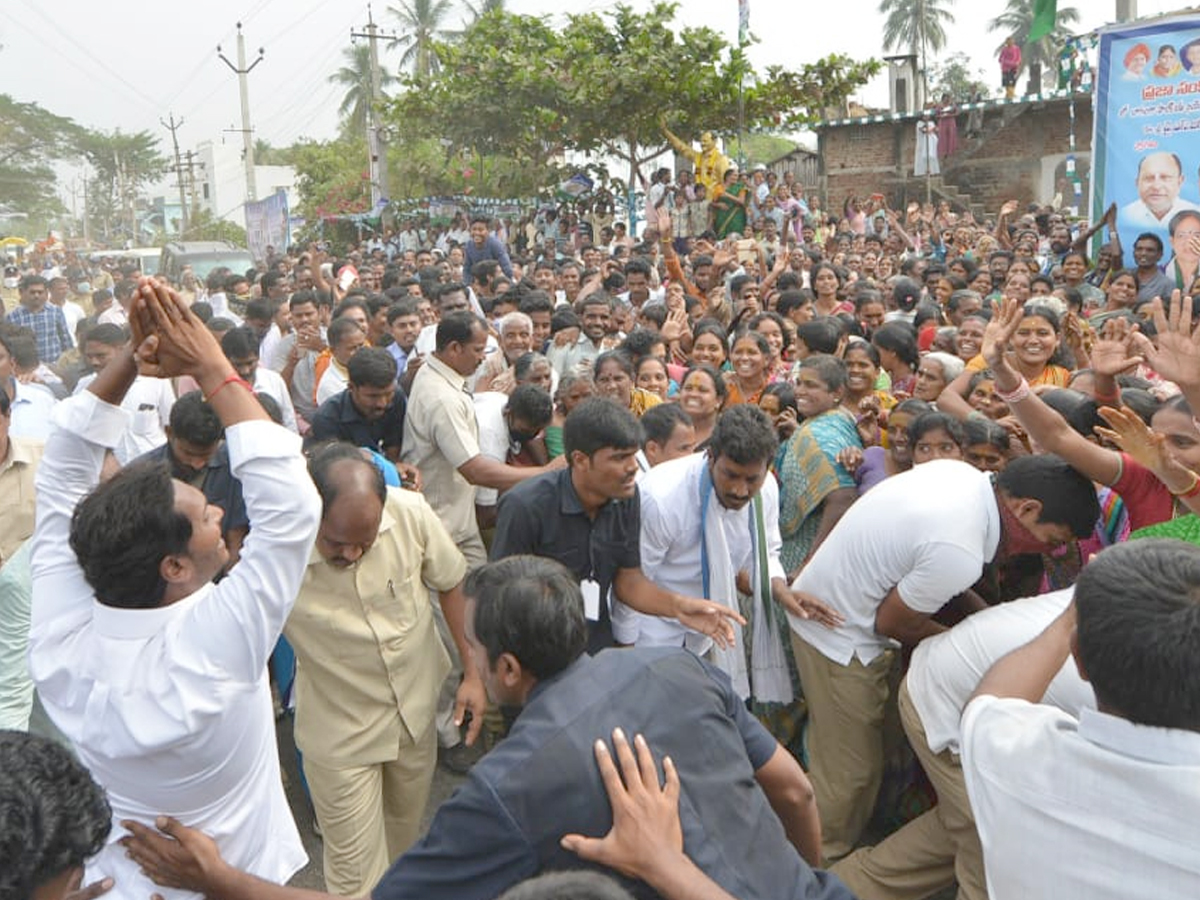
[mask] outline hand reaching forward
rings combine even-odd
[[[1019,326],[1024,314],[1023,306],[1020,301],[1010,297],[1005,299],[1000,309],[988,324],[985,329],[981,350],[981,354],[993,372],[997,367],[1006,366],[1005,354],[1009,345]]]
[[[732,622],[744,626],[747,622],[739,612],[716,602],[698,598],[680,597],[676,610],[676,617],[681,624],[712,639],[721,649],[733,646],[735,634]]]
[[[1130,324],[1128,320],[1120,317],[1114,317],[1105,322],[1103,329],[1103,337],[1093,345],[1090,353],[1092,370],[1100,375],[1116,376],[1143,362],[1143,357],[1134,355],[1134,340],[1138,326]]]
[[[1191,387],[1200,386],[1200,327],[1192,328],[1193,299],[1177,290],[1172,293],[1169,313],[1163,310],[1161,297],[1151,301],[1152,316],[1157,333],[1156,339],[1152,341],[1143,335],[1137,335],[1134,340],[1147,362],[1158,374],[1182,386]]]
[[[613,743],[619,763],[619,769],[603,740],[596,740],[594,752],[601,776],[613,810],[613,827],[602,839],[567,833],[561,840],[561,846],[585,859],[614,869],[631,878],[652,881],[652,874],[666,859],[683,853],[682,827],[678,809],[680,786],[678,774],[670,757],[662,758],[666,784],[660,788],[657,768],[651,751],[642,735],[635,736],[636,758],[620,728],[613,731]]]
[[[1164,436],[1151,431],[1137,414],[1126,408],[1101,407],[1097,413],[1110,426],[1106,428],[1097,426],[1094,430],[1098,435],[1109,440],[1141,465],[1157,474],[1164,473],[1174,465],[1167,448]]]

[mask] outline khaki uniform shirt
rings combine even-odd
[[[451,666],[436,629],[429,591],[450,591],[466,576],[465,560],[421,494],[389,488],[376,543],[349,569],[333,568],[314,550],[284,633],[295,649],[297,661],[295,740],[302,753],[325,765],[378,763],[396,760],[404,732],[416,742],[433,726],[439,689]]]
[[[477,424],[473,399],[466,386],[466,379],[434,356],[430,356],[414,378],[405,420],[402,460],[417,467],[421,473],[425,498],[444,524],[457,544],[479,539],[478,526],[475,517],[475,487],[458,471],[459,467],[480,454]]]
[[[0,568],[33,533],[35,516],[34,475],[43,453],[43,444],[39,441],[9,436],[9,453],[0,463]]]

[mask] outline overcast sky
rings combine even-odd
[[[159,123],[171,113],[185,121],[179,133],[182,150],[207,139],[240,142],[240,135],[221,132],[241,125],[237,78],[216,56],[217,44],[236,62],[235,22],[243,22],[250,60],[263,45],[266,59],[249,75],[252,122],[256,135],[279,147],[303,136],[322,139],[335,134],[341,89],[327,81],[350,42],[350,33],[367,23],[367,5],[349,0],[201,0],[192,4],[171,0],[60,0],[50,5],[37,0],[4,0],[0,31],[0,89],[95,129],[150,130],[163,138],[163,151],[170,150],[169,134]],[[799,64],[836,50],[861,58],[882,54],[878,0],[750,0],[751,29],[761,41],[750,50],[754,64]],[[960,0],[953,8],[958,21],[948,29],[949,51],[961,50],[969,54],[988,82],[999,82],[994,52],[1001,36],[987,32],[987,22],[1004,8],[1004,0]],[[681,24],[708,24],[736,42],[737,0],[682,0],[676,19]],[[1081,14],[1080,31],[1101,26],[1114,17],[1115,0],[1074,0]],[[509,0],[511,11],[555,16],[564,4],[550,0]],[[865,88],[857,99],[869,106],[887,106],[886,75]],[[1138,11],[1144,17],[1180,7],[1180,0],[1139,0]],[[375,3],[375,17],[383,27],[394,27],[385,3]],[[584,1],[573,8],[603,10],[612,4]],[[631,0],[634,8],[647,8],[650,0]],[[394,67],[399,57],[390,53],[386,61]]]

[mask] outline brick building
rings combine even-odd
[[[942,174],[929,179],[928,187],[934,201],[945,198],[962,208],[969,208],[978,216],[994,216],[1005,200],[1048,202],[1061,193],[1063,206],[1074,205],[1074,185],[1068,162],[1072,131],[1074,135],[1075,176],[1081,180],[1082,207],[1086,207],[1092,130],[1091,94],[1062,92],[1013,100],[989,100],[976,105],[983,118],[978,138],[967,136],[967,111],[958,114],[959,151],[941,163]],[[827,121],[816,126],[821,167],[819,186],[825,209],[838,211],[847,196],[854,194],[864,198],[877,191],[884,194],[892,208],[901,209],[911,200],[925,201],[927,188],[926,178],[913,176],[918,115],[896,113]]]

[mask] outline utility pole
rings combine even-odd
[[[1137,4],[1136,0],[1116,0],[1116,22],[1123,22],[1131,21],[1137,19]]]
[[[368,21],[364,32],[351,31],[351,39],[367,39],[369,43],[371,90],[370,121],[368,125],[368,152],[372,210],[378,208],[381,200],[386,202],[388,198],[387,131],[382,123],[379,105],[382,100],[382,89],[378,50],[378,40],[382,33],[373,20],[370,3],[368,5]]]
[[[188,212],[184,188],[183,172],[177,135],[177,129],[182,126],[185,121],[181,118],[177,123],[174,119],[172,112],[169,116],[169,122],[163,122],[160,117],[160,123],[171,132],[174,150],[175,166],[181,211],[180,229],[182,234],[188,230]],[[167,223],[164,216],[164,228]]]
[[[240,95],[245,168],[246,172],[247,200],[252,201],[257,200],[254,164],[252,132],[250,118],[247,75],[263,60],[264,50],[261,46],[258,50],[258,57],[247,68],[245,52],[245,40],[242,31],[242,24],[237,22],[237,56],[238,62],[236,66],[223,54],[218,44],[217,51],[219,58],[233,71],[238,75]]]
[[[190,150],[185,153],[186,162],[185,166],[188,180],[188,193],[190,205],[189,215],[191,219],[194,219],[198,212],[198,202],[196,186],[195,168],[203,169],[205,164],[198,162],[194,162],[194,152]]]

